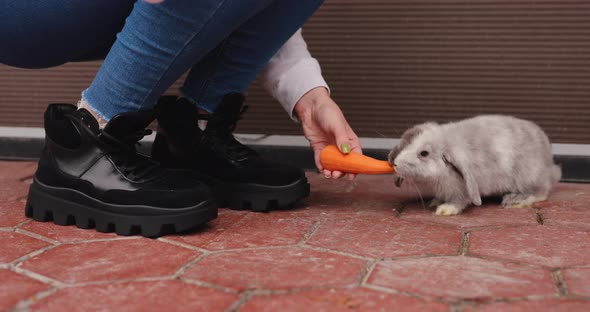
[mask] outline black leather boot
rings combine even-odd
[[[159,127],[152,150],[152,158],[160,162],[165,166],[175,168],[191,168],[203,177],[213,189],[219,201],[233,209],[249,209],[255,211],[267,211],[290,206],[297,201],[309,195],[309,186],[303,170],[290,166],[264,160],[253,150],[237,141],[232,134],[237,122],[244,110],[242,106],[244,98],[241,94],[231,94],[226,96],[215,112],[209,115],[200,115],[195,106],[184,99],[177,100],[172,97],[163,97],[158,106],[158,119]],[[204,132],[198,127],[197,120],[208,120]]]
[[[75,106],[67,104],[50,104],[45,114],[45,125],[46,135],[45,144],[33,182],[30,188],[26,211],[26,215],[38,221],[53,221],[57,224],[64,225],[75,223],[80,228],[94,228],[101,232],[113,231],[121,235],[140,234],[147,237],[155,237],[171,233],[189,230],[216,218],[218,205],[215,201],[208,187],[202,183],[189,171],[164,169],[157,163],[137,152],[135,146],[142,137],[150,133],[146,128],[155,117],[153,111],[126,113],[115,116],[101,131],[93,116],[85,109],[77,110]]]

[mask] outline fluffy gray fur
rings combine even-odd
[[[398,177],[414,181],[421,190],[435,196],[431,205],[437,206],[436,215],[457,215],[470,204],[481,205],[481,196],[503,195],[502,204],[506,207],[527,207],[535,202],[545,200],[554,184],[561,180],[561,168],[554,164],[549,139],[540,127],[530,121],[502,115],[482,115],[472,118],[441,125],[431,122],[415,126],[404,133],[399,144],[389,153],[389,160],[394,166]]]

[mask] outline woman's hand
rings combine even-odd
[[[339,107],[331,98],[327,90],[323,87],[317,87],[306,93],[296,104],[294,109],[301,123],[304,134],[308,140],[314,152],[315,162],[318,169],[323,173],[326,178],[341,178],[345,173],[338,171],[330,171],[323,168],[319,160],[319,154],[324,147],[331,144],[338,146],[341,151],[347,153],[351,151],[362,153],[359,139],[349,125]],[[349,174],[350,179],[354,178],[355,174]]]

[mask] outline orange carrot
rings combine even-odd
[[[320,152],[320,162],[325,169],[332,171],[339,171],[348,173],[363,174],[380,174],[393,173],[394,169],[390,163],[386,161],[380,160],[354,152],[351,152],[347,154],[342,153],[335,145],[328,145]]]

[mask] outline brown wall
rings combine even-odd
[[[399,137],[403,130],[415,123],[430,120],[445,121],[483,113],[506,113],[534,120],[546,130],[554,142],[569,143],[590,143],[590,0],[448,0],[444,1],[408,0],[357,1],[343,0],[328,0],[304,28],[304,35],[312,52],[320,61],[335,98],[359,135],[371,137]],[[77,100],[81,91],[87,86],[99,64],[93,63],[79,63],[48,70],[19,70],[0,66],[0,125],[41,126],[41,112],[48,102]],[[239,132],[279,134],[299,134],[298,129],[275,102],[255,84],[250,91],[248,101],[251,109],[240,125]]]

